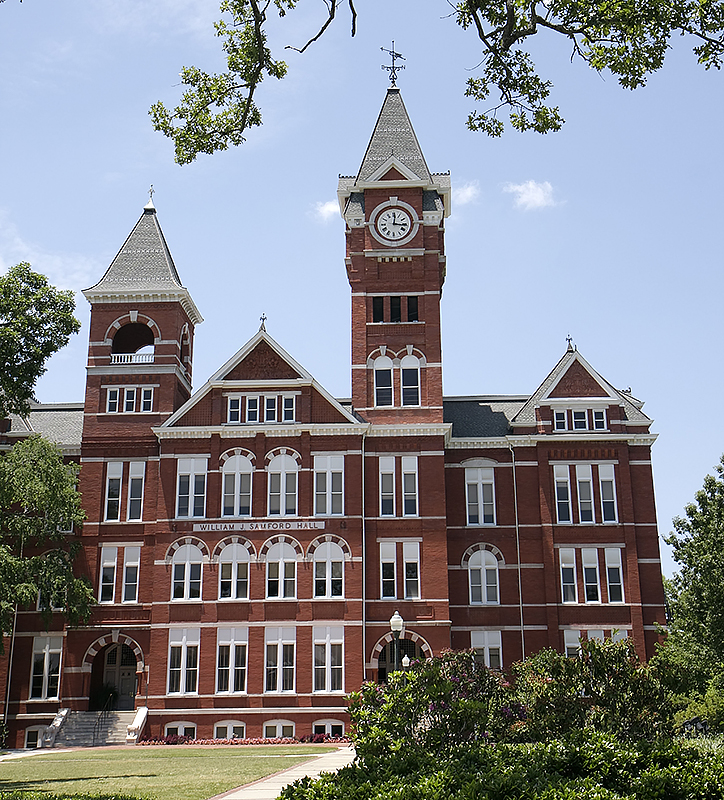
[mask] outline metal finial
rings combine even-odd
[[[395,44],[393,39],[392,41],[392,49],[388,49],[383,47],[379,48],[390,55],[392,63],[391,66],[382,65],[381,68],[388,71],[390,74],[391,87],[396,87],[397,71],[406,69],[404,65],[396,65],[396,59],[406,60],[403,56],[395,51]]]
[[[155,191],[153,185],[153,184],[150,185],[149,194],[149,200],[152,202]]]
[[[267,317],[263,312],[260,318],[261,323],[259,330],[262,331],[266,332],[265,321],[266,323]]]
[[[573,343],[573,339],[571,335],[569,333],[566,338],[567,344],[567,350],[570,352],[575,350],[575,347]]]

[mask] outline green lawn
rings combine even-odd
[[[126,749],[79,750],[68,753],[51,753],[0,762],[0,794],[17,790],[50,792],[57,795],[82,794],[119,794],[150,798],[154,800],[203,800],[297,764],[314,756],[334,749],[315,746],[235,746],[195,747],[182,745],[175,746],[130,747]]]

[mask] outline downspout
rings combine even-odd
[[[521,641],[522,659],[525,660],[525,646],[524,623],[523,601],[522,594],[522,573],[520,543],[520,531],[518,505],[517,480],[515,454],[512,442],[508,438],[508,444],[511,454],[512,462],[514,498],[515,527],[516,541],[517,564],[519,599],[519,612]]]
[[[7,734],[9,731],[8,721],[12,671],[12,666],[16,633],[18,607],[17,602],[14,607],[13,620],[7,672],[5,697],[3,717],[3,723]],[[20,560],[23,556],[24,546],[24,540],[21,539],[20,546]],[[4,746],[8,743],[3,742]]]
[[[365,459],[365,448],[367,429],[362,433],[361,442],[361,523],[362,545],[362,645],[363,652],[362,669],[362,681],[366,680],[366,658],[367,654],[366,643],[367,639],[366,632],[366,517],[365,494],[365,472],[366,468]]]

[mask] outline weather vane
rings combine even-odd
[[[391,87],[396,87],[397,71],[406,69],[404,65],[396,65],[396,59],[406,60],[403,56],[395,51],[395,44],[393,39],[392,44],[392,49],[381,47],[381,51],[388,53],[391,57],[392,65],[390,66],[382,65],[381,68],[388,71],[390,74]]]
[[[153,196],[155,192],[154,187],[153,189],[153,184],[150,185],[149,194],[149,198],[152,203]]]
[[[568,346],[568,350],[571,351],[575,349],[575,347],[573,343],[573,338],[569,333],[566,338],[566,339]]]
[[[260,318],[261,324],[259,330],[262,331],[266,331],[265,323],[267,319],[266,313],[262,313],[262,314]]]

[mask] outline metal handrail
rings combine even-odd
[[[96,746],[96,740],[99,734],[101,725],[110,715],[115,699],[113,695],[109,695],[102,710],[98,713],[96,721],[94,726],[92,740],[92,746]]]

